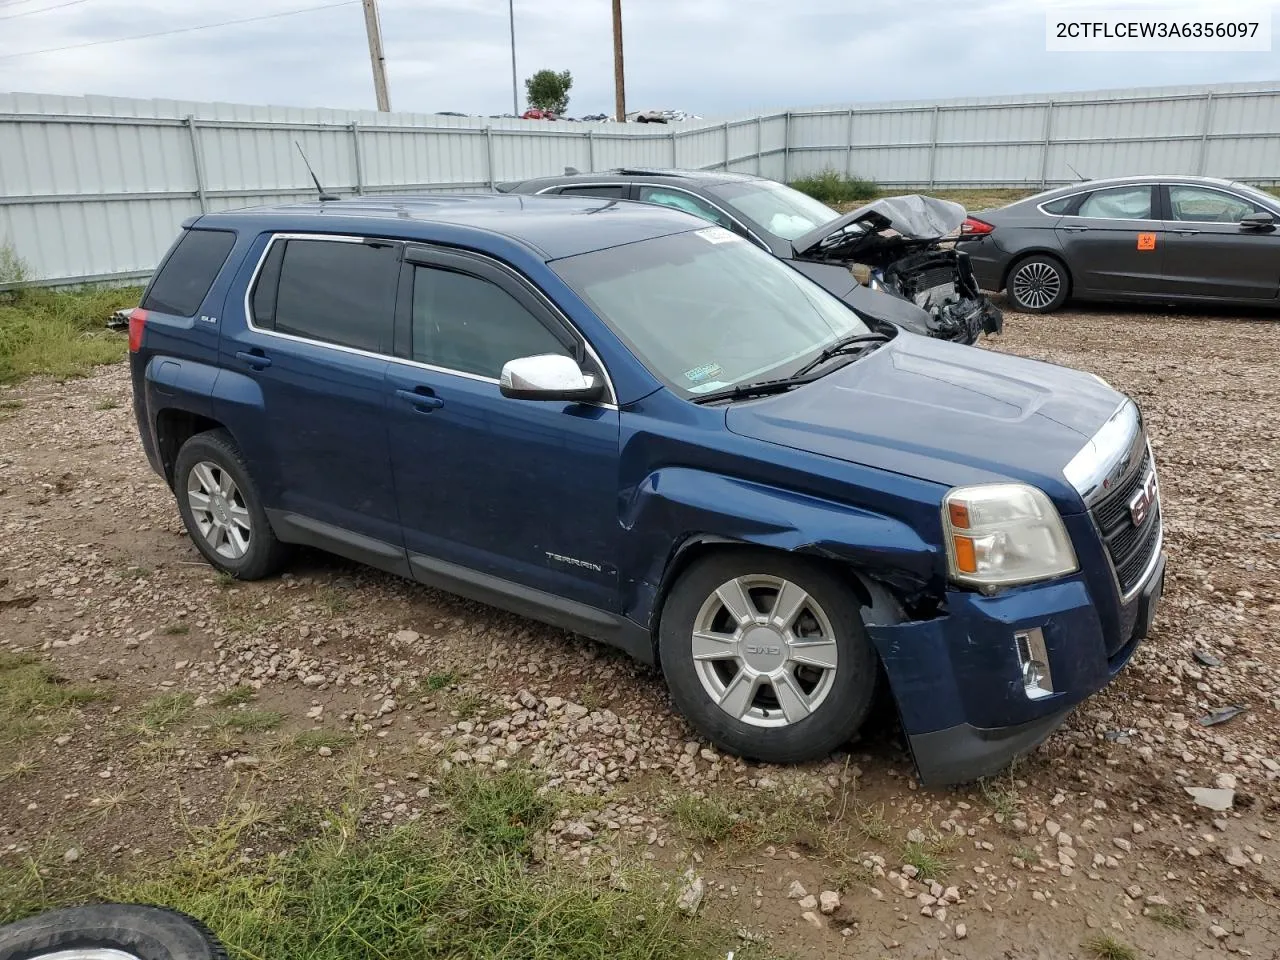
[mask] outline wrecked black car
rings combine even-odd
[[[863,314],[926,336],[973,345],[983,333],[1000,333],[1003,316],[979,291],[965,255],[957,252],[949,237],[965,219],[965,209],[957,203],[920,196],[884,198],[845,215],[782,183],[754,176],[705,171],[629,168],[586,174],[568,167],[563,175],[497,184],[498,191],[525,194],[555,194],[632,200],[676,207],[727,228],[783,259]]]

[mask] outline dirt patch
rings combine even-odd
[[[1280,784],[1280,635],[1280,515],[1275,511],[1280,440],[1273,413],[1280,398],[1280,332],[1272,319],[1081,309],[1042,318],[1009,313],[1006,334],[988,347],[1086,368],[1140,400],[1160,468],[1169,562],[1166,593],[1155,631],[1114,686],[1089,702],[1040,750],[995,782],[960,790],[920,790],[889,722],[873,725],[862,742],[825,762],[785,769],[742,763],[708,748],[673,712],[654,672],[573,636],[324,556],[305,553],[283,578],[239,585],[213,575],[186,539],[169,491],[148,469],[133,428],[126,370],[116,366],[67,385],[33,381],[0,394],[0,655],[35,654],[56,685],[91,689],[102,697],[38,707],[0,728],[0,870],[35,859],[57,875],[122,870],[188,843],[192,825],[211,823],[247,801],[266,811],[254,843],[265,850],[290,844],[309,810],[360,795],[366,828],[430,817],[449,771],[536,768],[558,797],[554,820],[537,838],[536,855],[605,876],[621,862],[652,866],[669,879],[672,897],[690,868],[706,885],[700,911],[752,956],[1080,957],[1087,937],[1106,934],[1150,957],[1186,958],[1215,947],[1274,957]],[[1197,807],[1184,788],[1234,785],[1235,805],[1223,813]],[[1202,726],[1198,719],[1235,704],[1248,709],[1222,725]],[[823,914],[821,893],[838,894],[838,906]]]

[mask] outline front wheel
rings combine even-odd
[[[1007,283],[1008,294],[1014,305],[1021,311],[1029,313],[1048,313],[1061,307],[1065,302],[1069,293],[1070,281],[1066,268],[1058,259],[1047,255],[1035,254],[1018,261],[1011,269]]]
[[[663,673],[678,708],[702,734],[729,753],[767,762],[792,763],[823,757],[847,742],[860,727],[874,701],[878,662],[861,620],[860,606],[849,579],[805,558],[746,549],[714,554],[695,562],[673,587],[662,612],[659,642]]]

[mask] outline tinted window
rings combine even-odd
[[[419,266],[414,271],[412,310],[412,359],[444,368],[497,379],[505,362],[516,358],[546,354],[572,355],[570,350],[509,293],[492,283],[476,277],[443,269]]]
[[[186,317],[195,315],[226,260],[235,241],[235,233],[223,231],[187,230],[161,268],[141,305],[144,309]]]
[[[1152,219],[1152,188],[1146,185],[1134,187],[1119,187],[1095,191],[1084,200],[1077,212],[1080,217],[1133,220]]]
[[[278,262],[278,281],[272,306],[270,293],[275,267],[271,255],[263,266],[253,297],[255,324],[282,333],[375,352],[389,350],[399,263],[398,247],[325,240],[287,240]]]
[[[685,192],[658,186],[640,186],[637,198],[642,201],[676,208],[727,228],[732,228],[732,222],[728,217],[705,201]]]
[[[1042,209],[1047,213],[1057,215],[1065,214],[1077,198],[1076,196],[1068,196],[1042,204]]]
[[[1171,219],[1179,221],[1237,223],[1245,216],[1261,209],[1249,201],[1215,190],[1192,186],[1170,185],[1168,189],[1171,209]]]
[[[563,195],[598,197],[612,199],[623,199],[626,184],[609,185],[571,186],[562,188],[560,192]]]

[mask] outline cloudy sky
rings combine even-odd
[[[710,117],[766,107],[1230,81],[1280,79],[1280,52],[1167,54],[1045,52],[1045,12],[1056,0],[660,0],[623,0],[628,109],[679,108]],[[353,108],[374,106],[360,0],[224,0],[216,4],[171,0],[0,0],[0,91],[128,96]],[[512,109],[507,0],[380,0],[393,109],[498,114]],[[570,113],[613,112],[611,0],[514,0],[520,81],[537,68],[569,69],[574,76]],[[1225,6],[1216,0],[1127,0],[1115,3],[1075,0],[1069,7],[1184,9],[1189,15],[1220,14]],[[101,42],[322,6],[309,12],[124,42]],[[1271,5],[1244,0],[1268,16]]]

